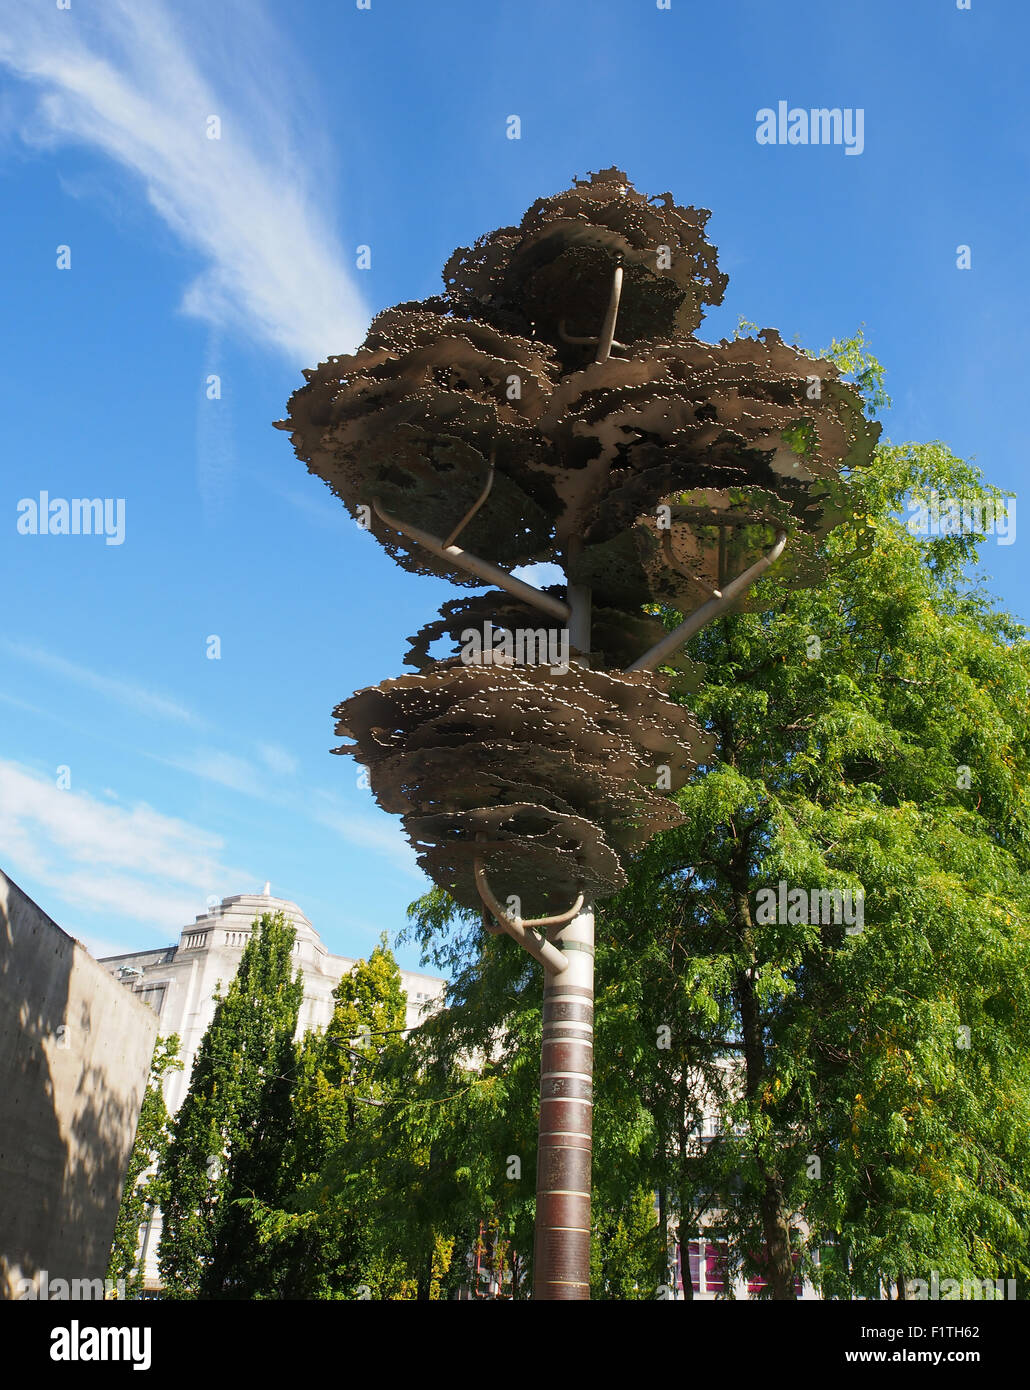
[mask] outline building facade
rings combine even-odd
[[[326,1028],[333,1014],[333,989],[357,963],[355,959],[330,953],[309,920],[295,903],[271,896],[269,884],[263,893],[230,896],[182,929],[177,945],[101,958],[104,968],[158,1014],[160,1036],[179,1034],[184,1070],[166,1077],[165,1098],[170,1112],[175,1113],[187,1093],[193,1062],[201,1041],[214,1016],[216,990],[224,993],[238,968],[255,923],[264,914],[280,911],[295,927],[294,960],[302,975],[304,990],[297,1030],[298,1040],[306,1031]],[[415,1028],[428,1012],[440,1007],[446,983],[441,977],[401,970],[402,986],[407,996],[407,1027]]]

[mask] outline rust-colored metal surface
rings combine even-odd
[[[775,331],[710,345],[693,337],[704,303],[719,303],[725,283],[703,231],[708,213],[644,198],[618,170],[607,170],[531,207],[519,228],[503,228],[453,256],[445,271],[446,294],[377,315],[361,350],[323,362],[291,398],[286,421],[298,453],[404,567],[468,584],[478,580],[369,515],[376,500],[398,519],[446,539],[493,477],[491,495],[461,531],[461,546],[509,567],[535,559],[564,564],[570,582],[591,586],[595,603],[619,609],[655,600],[687,606],[711,590],[728,567],[747,568],[784,528],[792,539],[774,572],[794,584],[819,582],[819,541],[848,515],[840,474],[868,461],[880,429],[864,417],[861,400],[833,365],[785,344]],[[624,271],[613,356],[591,361],[617,262]]]
[[[682,786],[712,746],[687,709],[667,698],[662,677],[599,671],[571,664],[563,673],[541,665],[465,665],[453,658],[360,692],[336,707],[337,733],[354,741],[337,749],[366,765],[374,794],[384,809],[399,814],[425,870],[463,906],[479,905],[472,860],[479,854],[488,862],[495,893],[503,900],[516,895],[526,916],[543,915],[567,906],[581,887],[595,898],[609,895],[625,881],[620,857],[641,847],[654,832],[681,822],[680,812],[664,793]]]
[[[616,336],[624,343],[665,334],[690,334],[700,323],[704,305],[720,303],[728,278],[717,269],[715,248],[704,237],[709,211],[677,206],[669,192],[653,199],[635,190],[624,173],[614,167],[591,175],[558,194],[536,200],[517,227],[502,228],[455,252],[444,269],[447,307],[462,319],[483,317],[556,345],[566,369],[590,359],[592,346],[567,342],[568,337],[596,335],[608,304],[613,262],[619,259],[626,270]],[[660,247],[669,248],[667,257],[657,255]],[[668,258],[667,269],[657,269]]]

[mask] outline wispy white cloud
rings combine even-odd
[[[261,743],[258,749],[260,756],[268,768],[278,776],[289,777],[296,774],[299,760],[279,745],[270,743]]]
[[[380,812],[356,812],[338,807],[335,797],[320,792],[311,808],[312,819],[332,830],[350,845],[373,852],[377,856],[385,857],[405,876],[426,885],[428,881],[418,866],[415,853],[405,838],[399,820]]]
[[[273,800],[267,778],[263,778],[253,763],[247,759],[220,749],[204,747],[168,757],[148,753],[154,760],[168,766],[249,796],[264,800]]]
[[[340,534],[349,526],[357,529],[340,502],[327,491],[313,488],[303,491],[276,486],[267,489],[292,507],[314,524],[323,529],[328,529]],[[254,479],[260,485],[262,480]]]
[[[108,938],[86,932],[77,938],[95,959],[101,959],[126,953],[132,947],[127,947],[124,942],[113,941]],[[153,949],[152,945],[148,943],[148,945],[138,949]]]
[[[354,282],[344,270],[345,258],[327,209],[326,151],[320,148],[320,121],[305,106],[307,85],[282,35],[267,20],[257,0],[224,0],[218,6],[133,0],[104,0],[103,5],[62,10],[53,5],[0,0],[0,61],[38,91],[35,110],[19,123],[26,144],[83,143],[105,154],[143,181],[149,203],[184,245],[202,257],[206,266],[184,292],[182,309],[221,328],[272,345],[305,364],[353,347],[363,334],[368,316]],[[209,117],[218,117],[221,138],[208,139]]]
[[[296,773],[298,760],[277,745],[261,744],[258,749],[266,769],[246,758],[213,747],[201,747],[170,756],[147,753],[157,762],[264,802],[273,804],[295,816],[326,828],[349,845],[387,862],[406,876],[421,883],[426,882],[413,850],[406,840],[399,821],[373,806],[370,810],[349,808],[335,794],[305,786],[290,785],[284,780]]]
[[[0,701],[10,706],[35,715],[45,717],[53,717],[51,712],[31,703],[10,695],[4,692],[0,692]]]
[[[58,788],[55,783],[11,761],[0,760],[0,855],[13,877],[26,876],[45,887],[71,911],[92,912],[143,923],[164,936],[188,923],[202,909],[208,896],[231,892],[254,875],[221,863],[222,839],[184,821],[163,815],[143,802],[127,807],[101,802],[87,794]]]
[[[283,804],[297,801],[299,810],[303,808],[303,799],[290,795],[290,790],[282,785],[283,779],[295,777],[298,767],[297,759],[277,744],[261,743],[256,746],[260,763],[220,748],[200,747],[169,756],[147,753],[149,757],[165,765],[260,800]]]
[[[60,678],[92,690],[109,700],[142,715],[195,725],[203,722],[182,704],[168,697],[131,682],[97,672],[56,654],[39,648],[30,647],[0,638],[0,647],[17,660],[31,664]]]

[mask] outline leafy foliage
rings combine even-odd
[[[290,1102],[296,1056],[294,1040],[303,988],[301,978],[292,968],[293,925],[279,912],[261,916],[242,955],[239,969],[218,1005],[194,1061],[189,1091],[175,1119],[170,1143],[160,1170],[161,1208],[165,1219],[158,1261],[168,1297],[249,1297],[268,1276],[250,1214],[238,1201],[247,1194],[267,1200],[277,1195],[282,1181],[282,1158],[291,1119]]]
[[[941,445],[884,445],[862,484],[861,504],[875,523],[869,554],[851,553],[843,537],[828,542],[833,562],[826,590],[778,594],[767,612],[729,616],[693,639],[689,655],[706,666],[706,681],[693,706],[719,745],[713,764],[677,795],[687,823],[656,837],[631,865],[629,885],[599,913],[595,1141],[596,1279],[601,1277],[606,1242],[626,1241],[643,1181],[663,1196],[685,1242],[714,1214],[734,1272],[766,1280],[764,1296],[791,1297],[796,1269],[837,1297],[876,1297],[901,1279],[1025,1276],[1030,1195],[1030,1095],[1026,1083],[1030,914],[1027,816],[1030,799],[1030,658],[1025,629],[994,608],[983,587],[976,536],[914,537],[898,517],[912,493],[995,497],[977,472]],[[446,1047],[488,1048],[497,1070],[520,1067],[538,1022],[539,994],[531,970],[499,941],[479,938],[471,913],[449,920],[446,899],[437,890],[413,906],[412,930],[436,964],[457,970]],[[812,890],[845,889],[863,896],[863,928],[849,935],[842,921],[760,921],[756,894],[781,882]]]
[[[144,1269],[138,1259],[141,1229],[158,1203],[157,1171],[166,1153],[170,1136],[169,1117],[163,1094],[163,1079],[167,1072],[182,1070],[183,1064],[179,1057],[180,1040],[176,1034],[156,1041],[132,1150],[126,1172],[106,1279],[116,1282],[122,1279],[127,1297],[140,1297],[144,1287]]]

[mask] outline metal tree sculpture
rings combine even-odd
[[[698,676],[682,658],[683,643],[711,619],[739,604],[768,568],[793,585],[820,581],[820,540],[847,516],[844,473],[869,459],[878,434],[834,366],[785,345],[774,332],[710,346],[694,338],[705,304],[719,303],[726,283],[703,232],[709,213],[642,196],[611,168],[533,205],[522,220],[456,252],[444,270],[445,294],[379,313],[358,353],[327,359],[292,397],[285,422],[297,452],[404,568],[490,591],[443,604],[440,619],[416,634],[406,660],[419,671],[359,692],[334,710],[342,748],[365,765],[379,805],[399,815],[427,873],[461,905],[483,907],[485,929],[509,934],[544,967],[534,1298],[583,1299],[589,1297],[593,990],[593,904],[625,883],[623,859],[682,816],[670,798],[710,752],[710,741],[669,690]],[[542,590],[511,575],[511,568],[541,560],[560,565],[568,583]],[[663,603],[689,615],[672,633],[643,608]],[[428,649],[448,636],[462,653],[434,661]]]

